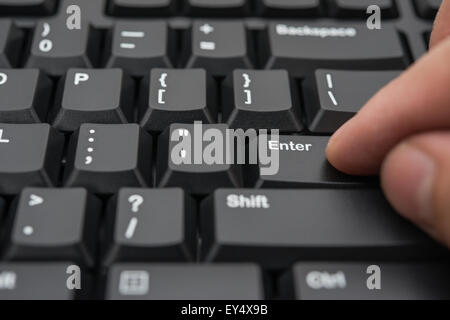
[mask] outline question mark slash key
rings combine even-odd
[[[108,265],[117,261],[160,261],[164,260],[177,261],[192,261],[195,256],[196,239],[195,225],[196,221],[195,202],[180,188],[155,189],[137,188],[122,188],[115,197],[111,200],[111,204],[108,208],[108,216],[106,229],[108,233],[103,264]]]

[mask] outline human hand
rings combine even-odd
[[[330,162],[338,169],[349,174],[360,175],[380,174],[383,189],[388,199],[398,212],[418,225],[432,236],[450,247],[450,0],[444,0],[436,19],[430,43],[430,51],[400,76],[377,93],[361,110],[357,115],[338,130],[332,137],[327,148],[327,155]]]

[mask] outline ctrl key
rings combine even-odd
[[[279,280],[283,297],[291,297],[304,300],[443,300],[450,299],[450,281],[449,266],[444,264],[430,263],[393,263],[353,262],[337,263],[317,262],[303,262],[297,264]]]
[[[145,300],[258,300],[263,299],[262,273],[258,266],[249,264],[216,264],[212,265],[186,264],[120,264],[112,267],[109,274],[107,286],[106,298],[112,300],[138,299]]]
[[[70,263],[18,263],[14,264],[4,263],[0,263],[0,300],[69,300],[86,298],[89,290],[88,279],[84,273],[77,266]]]

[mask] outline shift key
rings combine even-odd
[[[369,30],[365,24],[329,23],[304,23],[272,22],[268,28],[268,38],[265,52],[267,69],[288,69],[296,77],[303,77],[312,74],[314,70],[321,68],[356,70],[379,70],[404,69],[408,64],[408,57],[403,49],[401,39],[398,33],[393,27],[386,25],[380,30]]]

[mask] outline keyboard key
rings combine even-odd
[[[89,279],[84,272],[70,263],[0,263],[0,300],[69,300],[86,298],[89,293],[90,284]],[[75,290],[76,286],[72,289],[67,286],[68,283],[77,285],[77,283],[68,282],[68,278],[80,270],[80,283],[81,289]]]
[[[47,124],[0,124],[0,194],[18,194],[25,186],[53,186],[56,182],[58,176],[64,143],[64,136],[53,129]]]
[[[281,280],[280,284],[284,296],[304,300],[445,300],[450,299],[450,278],[448,265],[428,263],[391,263],[343,262],[332,263],[328,262],[304,262],[296,264]],[[375,278],[379,274],[379,281]]]
[[[0,22],[0,67],[9,68],[13,67],[17,65],[19,61],[22,45],[23,36],[23,32],[19,29],[9,20],[5,20],[1,19]]]
[[[175,4],[176,0],[110,0],[110,11],[113,15],[117,16],[130,17],[142,17],[155,16],[168,15],[174,13]]]
[[[241,169],[238,165],[226,163],[225,150],[230,149],[232,145],[230,141],[225,141],[227,126],[222,124],[210,125],[197,125],[197,129],[191,124],[172,124],[169,128],[165,130],[159,138],[158,143],[156,182],[159,187],[182,187],[187,192],[197,195],[202,195],[207,194],[218,188],[225,187],[238,187],[242,185],[242,176]],[[204,134],[207,134],[208,130],[212,134],[216,133],[224,139],[221,150],[213,150],[207,148],[210,143],[203,141]],[[199,128],[205,133],[194,132]],[[205,162],[205,153],[208,157]],[[230,143],[227,148],[226,143]]]
[[[257,266],[249,264],[204,265],[182,264],[120,264],[114,266],[110,269],[107,286],[106,297],[111,300],[137,299],[146,300],[258,300],[263,299],[263,287],[261,270]]]
[[[347,121],[355,115],[376,92],[386,85],[392,80],[400,75],[401,71],[350,71],[328,70],[316,70],[313,87],[309,83],[305,82],[304,88],[305,110],[309,131],[316,133],[333,133]]]
[[[106,266],[115,261],[194,261],[197,243],[196,234],[196,221],[195,202],[180,189],[121,189],[117,197],[111,202],[107,219],[107,237],[105,262]]]
[[[420,17],[430,19],[434,19],[442,3],[442,0],[415,0],[414,2],[417,10]]]
[[[212,79],[208,78],[204,69],[186,69],[182,70],[168,69],[152,69],[150,76],[150,84],[147,79],[143,83],[143,91],[146,97],[140,108],[140,120],[141,126],[150,131],[162,131],[168,127],[171,123],[192,123],[197,120],[206,123],[212,123],[216,122],[217,116],[217,111],[215,101],[215,87]]]
[[[294,136],[282,135],[277,139],[263,135],[259,135],[260,143],[267,143],[267,149],[271,151],[270,157],[271,163],[267,164],[265,159],[260,158],[259,164],[250,168],[247,178],[250,186],[254,186],[258,188],[270,188],[309,187],[336,187],[340,188],[353,187],[361,187],[374,182],[372,178],[365,178],[347,175],[338,171],[328,162],[325,152],[329,137],[311,136]],[[262,169],[269,170],[270,168],[272,174],[263,174]],[[278,158],[278,167],[275,162]]]
[[[35,16],[48,15],[53,13],[56,7],[56,0],[0,0],[0,15],[12,15],[29,16],[27,15]]]
[[[18,260],[65,260],[75,261],[93,267],[97,233],[97,227],[101,211],[101,202],[89,195],[85,189],[59,189],[25,188],[19,197],[6,254],[7,259]]]
[[[110,56],[107,64],[107,68],[115,67],[122,68],[132,75],[137,76],[146,76],[151,68],[160,67],[172,67],[172,62],[174,50],[173,45],[173,37],[166,22],[158,21],[152,22],[117,22],[114,27],[109,44]]]
[[[268,40],[266,50],[266,69],[287,69],[294,77],[302,77],[313,74],[316,69],[322,68],[356,70],[381,70],[404,69],[408,64],[408,58],[403,50],[400,38],[397,32],[394,28],[387,26],[380,30],[369,30],[365,24],[346,24],[342,23],[328,24],[311,22],[307,24],[303,23],[296,23],[274,22],[269,24],[268,31]]]
[[[300,110],[297,97],[295,96],[296,91],[291,89],[291,85],[288,73],[283,70],[256,71],[252,70],[235,70],[232,75],[225,80],[224,87],[224,94],[223,111],[224,117],[231,128],[239,128],[246,129],[250,128],[259,129],[279,129],[283,131],[302,131],[302,125],[300,119]]]
[[[108,194],[115,193],[120,187],[144,187],[150,185],[151,179],[151,168],[152,140],[150,136],[139,128],[138,124],[109,125],[99,124],[82,124],[77,132],[73,135],[69,148],[68,162],[69,167],[66,171],[65,186],[78,186],[85,187],[95,193]]]
[[[93,29],[84,24],[79,31],[78,29],[71,30],[67,28],[65,19],[50,19],[38,23],[34,31],[30,54],[26,66],[29,68],[38,68],[53,76],[63,76],[69,68],[93,68],[96,62],[98,49],[100,42],[98,33]]]
[[[357,257],[361,259],[415,258],[422,259],[438,252],[438,248],[433,247],[434,242],[413,226],[398,216],[388,204],[381,192],[376,190],[353,189],[349,190],[317,189],[285,190],[253,190],[230,189],[218,190],[201,204],[202,258],[206,261],[248,261],[255,262],[269,268],[285,267],[300,259],[345,259]]]
[[[266,16],[280,16],[303,17],[316,17],[323,14],[323,9],[319,0],[257,0],[257,5],[260,13]]]
[[[250,6],[248,0],[187,0],[186,2],[187,10],[188,14],[198,16],[241,16],[248,15]]]
[[[81,124],[86,123],[105,123],[109,124],[122,123],[126,123],[132,120],[133,112],[132,108],[134,91],[132,80],[120,69],[70,69],[66,76],[60,106],[52,116],[54,128],[64,131],[73,131],[78,129]]]
[[[190,57],[187,57],[187,68],[205,68],[208,72],[214,76],[225,76],[230,73],[233,69],[240,68],[252,68],[252,63],[250,59],[251,54],[245,27],[242,22],[228,21],[195,21],[192,27],[192,33],[189,46]]]
[[[0,69],[0,122],[5,123],[35,123],[45,121],[50,102],[52,83],[43,73],[36,69]]]
[[[376,5],[380,8],[381,16],[384,18],[393,18],[397,16],[395,4],[393,0],[332,0],[329,4],[329,9],[333,16],[348,18],[356,18],[367,19],[368,15],[367,12],[367,8],[372,5]]]

